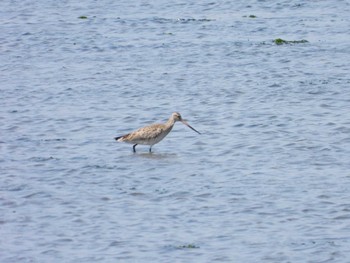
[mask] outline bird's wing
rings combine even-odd
[[[140,128],[137,130],[126,135],[126,139],[131,140],[146,140],[156,138],[163,131],[162,124],[153,124],[148,126]]]

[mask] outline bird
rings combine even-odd
[[[152,146],[158,143],[167,136],[174,126],[175,122],[179,121],[191,129],[199,134],[202,134],[189,125],[181,116],[179,112],[174,112],[171,116],[166,123],[158,124],[152,124],[148,126],[143,127],[136,130],[127,134],[113,138],[119,142],[123,142],[133,144],[133,152],[136,153],[136,146],[140,144],[141,145],[150,145],[149,152],[152,153]]]

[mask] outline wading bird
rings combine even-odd
[[[138,144],[143,145],[150,145],[149,152],[153,151],[152,150],[152,146],[158,143],[165,138],[167,134],[171,131],[176,121],[179,121],[193,130],[199,134],[199,132],[189,125],[186,121],[182,119],[180,113],[176,112],[171,115],[171,116],[166,123],[162,124],[154,124],[140,128],[137,130],[122,136],[116,137],[114,138],[119,142],[124,142],[128,143],[133,144],[133,151],[136,152],[135,148]]]

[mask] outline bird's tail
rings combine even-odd
[[[124,136],[119,136],[114,138],[116,141],[123,142],[126,135],[122,135]]]

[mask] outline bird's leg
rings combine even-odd
[[[152,150],[152,146],[151,144],[149,151],[151,154]]]
[[[139,144],[135,144],[134,146],[133,144],[133,152],[136,153],[136,149],[134,148]]]

